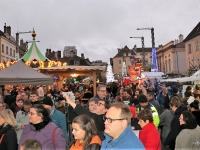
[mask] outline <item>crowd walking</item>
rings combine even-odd
[[[35,88],[31,88],[27,87],[19,90],[15,89],[1,91],[0,100],[0,150],[112,150],[190,150],[196,150],[200,149],[200,120],[199,122],[200,114],[199,108],[200,96],[200,92],[197,86],[192,93],[190,86],[186,90],[186,94],[194,97],[194,101],[188,101],[188,97],[180,98],[178,88],[172,88],[172,94],[170,94],[167,86],[163,84],[161,89],[157,94],[151,86],[151,84],[141,86],[136,84],[122,85],[115,83],[109,83],[104,85],[100,83],[97,87],[97,93],[93,93],[92,85],[78,85],[73,84],[67,85],[62,89],[51,89],[45,92],[42,86]],[[91,95],[95,95],[93,98]]]

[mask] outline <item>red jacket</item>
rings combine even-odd
[[[143,127],[141,131],[139,133],[139,138],[143,144],[146,150],[161,150],[161,146],[160,137],[159,133],[155,126],[153,122],[151,123],[149,123]]]
[[[136,116],[136,108],[134,106],[130,106],[129,108],[132,114],[132,120],[133,118],[133,121]]]

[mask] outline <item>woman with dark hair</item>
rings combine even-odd
[[[74,119],[72,123],[72,127],[73,129],[72,134],[73,134],[76,141],[70,148],[70,150],[99,150],[101,146],[101,141],[97,134],[97,130],[94,122],[93,119],[92,119],[86,115],[80,115],[75,118]]]
[[[195,117],[197,121],[197,124],[200,125],[200,116],[199,105],[199,101],[197,100],[193,100],[195,101],[191,103],[190,106],[190,110]]]
[[[42,145],[42,149],[45,150],[62,150],[66,149],[66,143],[62,130],[59,128],[53,123],[51,121],[48,110],[44,108],[45,107],[40,104],[37,104],[33,105],[28,113],[29,120],[30,124],[26,125],[24,128],[19,141],[19,145],[21,145],[23,141],[27,139],[32,138],[39,140]]]
[[[200,128],[197,124],[196,119],[194,115],[192,115],[192,113],[188,111],[183,111],[181,114],[179,119],[180,125],[182,129],[176,139],[176,143],[175,148],[177,150],[187,149],[188,150],[199,150],[200,146],[199,147],[200,135]]]

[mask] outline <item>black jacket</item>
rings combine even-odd
[[[168,135],[165,141],[164,140],[164,145],[169,145],[170,148],[173,149],[175,148],[175,141],[177,136],[181,130],[181,127],[179,122],[179,118],[182,111],[187,110],[187,107],[184,105],[180,105],[182,106],[179,106],[176,110],[174,114],[174,117],[171,122],[171,130]]]
[[[98,144],[91,144],[85,148],[83,149],[86,150],[100,150],[101,146]]]
[[[18,149],[17,142],[17,136],[15,130],[13,128],[12,129],[10,125],[5,126],[7,127],[0,126],[0,139],[4,133],[4,136],[0,145],[0,150],[16,150]]]
[[[6,95],[4,99],[4,101],[7,105],[8,103],[9,108],[13,102],[13,99],[11,95]]]
[[[104,136],[103,134],[105,127],[103,117],[105,114],[99,115],[98,115],[94,113],[92,113],[88,110],[82,106],[78,104],[74,109],[74,112],[78,115],[85,114],[92,118],[94,121],[97,129],[99,133],[98,134],[99,138],[103,141],[104,140]]]

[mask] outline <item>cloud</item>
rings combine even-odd
[[[196,25],[199,21],[200,15],[200,1],[196,0],[191,1],[185,0],[178,1],[170,0],[166,1],[154,0],[106,0],[53,0],[49,1],[45,0],[21,0],[3,1],[0,1],[0,13],[1,20],[0,29],[3,30],[4,22],[11,26],[13,36],[18,31],[24,32],[32,30],[34,26],[37,35],[36,40],[39,40],[38,47],[44,53],[47,48],[51,48],[53,50],[63,50],[65,46],[76,46],[79,57],[82,52],[92,61],[97,60],[102,60],[108,62],[110,57],[114,57],[117,52],[117,48],[120,48],[126,45],[131,48],[137,43],[137,47],[141,47],[141,39],[130,39],[129,36],[144,36],[145,42],[145,47],[151,47],[151,33],[147,30],[135,30],[138,28],[154,27],[155,31],[155,43],[157,47],[160,44],[165,44],[172,40],[177,39],[179,34],[183,34],[185,38]],[[32,39],[30,34],[20,34],[20,38],[31,41]]]

